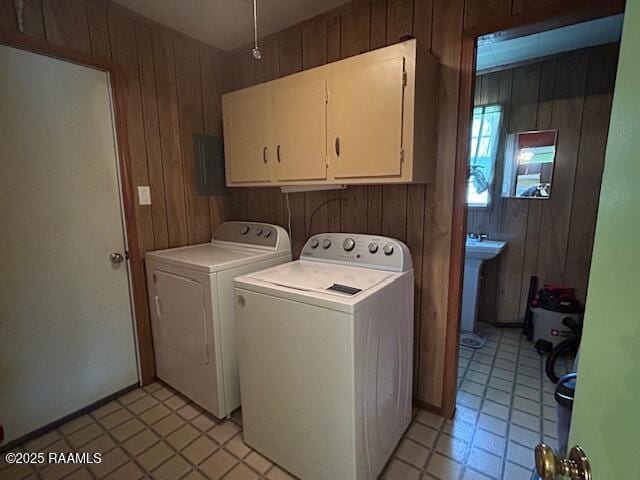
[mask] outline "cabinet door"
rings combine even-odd
[[[335,178],[387,177],[401,175],[401,156],[403,119],[404,75],[404,59],[401,55],[391,58],[367,58],[366,63],[362,62],[355,63],[330,76],[328,80],[328,91],[329,95],[327,114],[328,133],[327,144],[331,166],[330,170]]]
[[[311,76],[297,75],[292,78],[278,82],[273,91],[273,117],[275,154],[276,160],[275,164],[276,180],[281,181],[306,180],[321,180],[326,178],[326,82],[324,76],[315,75]]]
[[[271,164],[270,159],[274,158],[269,148],[270,140],[270,101],[268,89],[264,88],[251,88],[223,96],[223,114],[224,136],[226,171],[228,184],[236,184],[260,182],[267,182],[271,180]]]

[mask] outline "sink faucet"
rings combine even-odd
[[[468,235],[469,238],[480,241],[481,242],[486,239],[488,237],[486,233],[477,232],[473,232]]]

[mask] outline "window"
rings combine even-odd
[[[468,181],[468,189],[467,202],[469,206],[480,207],[486,207],[489,203],[489,191],[493,181],[495,163],[500,133],[500,124],[502,109],[500,105],[487,105],[473,108],[473,116],[470,149],[470,173]]]

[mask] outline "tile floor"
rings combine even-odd
[[[458,408],[455,420],[449,421],[423,410],[416,410],[414,420],[382,476],[385,480],[420,479],[467,480],[488,479],[529,480],[533,464],[532,447],[543,440],[555,446],[555,415],[551,384],[543,378],[541,360],[530,343],[520,339],[519,330],[487,328],[488,342],[482,350],[461,349],[460,357]],[[231,420],[217,420],[164,385],[156,382],[150,386],[132,391],[114,401],[21,446],[16,450],[34,452],[101,452],[103,460],[100,464],[81,466],[66,464],[44,465],[40,468],[22,465],[8,466],[0,459],[0,479],[20,480],[24,478],[61,479],[73,480],[99,478],[134,480],[143,477],[156,479],[291,480],[291,476],[246,445],[242,440],[240,415],[236,413]]]

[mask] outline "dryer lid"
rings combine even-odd
[[[323,263],[312,261],[298,261],[280,265],[261,271],[247,275],[247,277],[263,282],[293,289],[330,295],[341,298],[356,298],[363,293],[392,276],[393,272]]]

